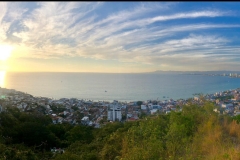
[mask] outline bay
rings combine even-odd
[[[113,73],[51,73],[47,72],[43,73],[20,73],[6,72],[2,78],[1,87],[9,89],[13,89],[31,94],[31,95],[36,96],[47,97],[56,99],[63,98],[69,98],[88,99],[97,101],[98,100],[105,100],[109,101],[116,100],[122,101],[153,100],[162,100],[171,98],[176,100],[181,98],[185,99],[193,97],[193,93],[200,93],[207,94],[238,88],[240,87],[240,78],[234,78],[219,76],[193,75],[183,74],[145,73],[138,74],[126,73],[117,74]]]

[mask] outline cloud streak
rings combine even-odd
[[[179,65],[188,61],[189,65],[191,60],[197,58],[202,62],[207,61],[210,56],[212,61],[219,62],[219,55],[230,62],[233,58],[239,58],[238,52],[240,46],[235,46],[231,47],[232,40],[226,35],[221,32],[213,31],[224,29],[240,29],[240,23],[223,23],[214,18],[233,17],[233,12],[219,9],[201,9],[193,11],[178,11],[175,4],[172,10],[168,3],[160,4],[150,3],[147,5],[136,3],[135,7],[116,11],[106,11],[105,15],[100,13],[107,9],[106,4],[102,3],[62,2],[37,2],[35,8],[28,7],[27,3],[14,3],[0,2],[0,43],[8,43],[15,46],[16,49],[14,53],[15,58],[21,57],[42,58],[60,58],[64,56],[93,58],[93,59],[116,60],[123,62],[136,62],[146,64],[158,65],[163,64],[167,67],[173,61],[184,58],[183,62],[179,61]],[[231,55],[229,59],[228,55]]]

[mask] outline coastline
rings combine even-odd
[[[191,94],[193,95],[192,97],[184,98],[174,99],[167,96],[163,96],[164,99],[165,100],[156,98],[158,99],[140,100],[142,99],[134,100],[124,100],[114,99],[117,100],[118,102],[127,103],[141,101],[170,101],[168,100],[175,101],[184,100],[193,99],[195,97],[203,96],[205,98],[209,99],[210,97],[214,97],[214,95],[222,94],[234,91],[240,91],[240,86],[239,88],[231,89],[223,91],[212,93],[206,93],[208,94],[200,93],[195,93]],[[64,97],[60,98],[55,98],[39,96],[34,96],[26,92],[20,91],[13,89],[4,88],[0,87],[0,99],[3,99],[10,94],[17,93],[17,94],[19,93],[23,95],[27,95],[31,97],[37,98],[41,98],[53,100],[57,101],[63,99],[75,99],[83,101],[100,102],[110,102],[115,100],[105,100],[87,99],[77,98],[73,97],[69,98]]]
[[[215,112],[219,112],[220,113],[224,111],[224,114],[228,114],[232,116],[236,114],[240,113],[240,107],[234,108],[235,102],[240,104],[240,88],[235,89],[216,93],[203,95],[199,94],[194,94],[194,98],[172,100],[174,99],[162,100],[157,99],[144,101],[140,100],[137,101],[125,102],[117,100],[109,101],[97,101],[84,99],[70,98],[53,99],[46,97],[35,97],[29,94],[19,91],[12,89],[0,88],[0,112],[4,111],[8,109],[7,107],[14,107],[18,108],[20,112],[25,112],[50,116],[53,124],[57,124],[68,123],[75,125],[81,123],[85,125],[93,126],[96,128],[100,128],[100,124],[104,122],[119,121],[123,122],[126,121],[132,121],[139,120],[142,115],[153,115],[161,113],[166,115],[172,111],[181,111],[183,106],[187,105],[190,103],[200,106],[204,103],[204,99],[207,101],[212,102],[224,109],[214,108]],[[114,111],[117,116],[112,116]]]
[[[140,100],[145,101],[149,100],[182,99],[186,99],[191,98],[194,93],[212,94],[213,93],[231,89],[238,88],[240,83],[239,79],[235,78],[211,76],[206,77],[202,75],[197,76],[195,75],[167,74],[94,74],[85,74],[77,73],[61,74],[63,73],[51,74],[40,73],[32,74],[20,74],[9,74],[5,75],[5,84],[0,86],[7,88],[12,88],[39,97],[48,97],[54,99],[66,98],[89,99],[95,101],[111,101],[115,100],[131,102]],[[170,98],[163,98],[168,97]]]

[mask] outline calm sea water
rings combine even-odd
[[[192,75],[178,74],[123,74],[101,73],[6,73],[2,82],[1,87],[12,89],[28,93],[34,96],[39,96],[53,98],[57,99],[62,98],[72,98],[96,100],[110,100],[108,101],[117,100],[121,101],[144,100],[153,100],[176,99],[193,97],[193,93],[201,93],[205,94],[209,93],[213,93],[226,90],[238,88],[240,87],[240,78],[233,78],[217,76]]]

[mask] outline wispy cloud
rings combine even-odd
[[[230,38],[221,32],[210,33],[209,30],[217,29],[240,28],[240,23],[223,23],[220,21],[211,21],[211,19],[223,17],[229,17],[233,16],[233,12],[228,10],[214,9],[202,9],[191,11],[177,11],[177,3],[173,7],[169,7],[170,3],[138,3],[133,7],[117,11],[108,12],[104,3],[70,2],[38,2],[34,9],[20,3],[14,3],[0,2],[0,43],[12,43],[18,51],[15,52],[15,57],[50,58],[60,58],[63,56],[75,56],[86,57],[96,59],[115,59],[124,62],[135,62],[158,65],[168,66],[172,60],[177,61],[180,57],[185,59],[181,64],[185,65],[184,63],[195,58],[206,60],[211,56],[212,60],[217,62],[220,55],[227,58],[231,51],[231,58],[238,57],[235,51],[239,49],[239,46],[229,47],[232,42]],[[104,8],[106,14],[100,14]]]

